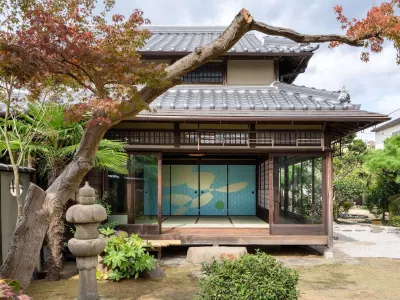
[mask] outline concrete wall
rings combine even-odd
[[[227,85],[267,85],[271,84],[274,80],[274,64],[273,60],[229,60],[227,63]]]
[[[2,254],[2,260],[4,260],[7,254],[9,248],[16,224],[17,216],[17,204],[16,197],[11,194],[10,189],[10,182],[14,179],[13,172],[0,172],[1,196],[1,220]],[[24,199],[29,186],[30,180],[30,174],[20,172],[20,180],[22,187],[22,199]]]
[[[395,134],[400,134],[400,123],[389,128],[376,132],[375,133],[375,139],[376,149],[383,149],[384,147],[384,140],[390,137]]]

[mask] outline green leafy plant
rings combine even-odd
[[[111,237],[107,241],[106,246],[104,251],[105,253],[103,261],[110,270],[107,275],[109,280],[117,281],[129,278],[137,278],[142,273],[146,271],[153,270],[155,267],[155,259],[147,252],[143,246],[143,240],[137,235],[133,234],[129,236],[125,233],[121,232]]]
[[[203,270],[206,276],[200,280],[201,291],[198,299],[206,300],[211,299],[227,299],[231,300],[252,299],[282,299],[289,300],[298,299],[299,292],[296,288],[298,277],[297,271],[286,267],[270,255],[257,251],[256,255],[246,255],[239,259],[235,260],[224,260],[221,262],[215,262],[208,264],[203,264]]]
[[[99,232],[103,235],[106,236],[110,236],[114,234],[115,233],[115,229],[114,229],[110,227],[106,227],[104,228],[99,228]]]

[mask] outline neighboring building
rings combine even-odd
[[[395,135],[400,134],[400,117],[399,117],[383,124],[373,129],[372,132],[375,132],[375,145],[376,149],[383,149],[384,147],[384,140],[390,137]]]

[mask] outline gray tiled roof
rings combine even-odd
[[[197,47],[206,45],[217,39],[222,32],[226,29],[226,27],[206,26],[195,26],[191,27],[175,26],[145,26],[153,33],[144,47],[139,50],[143,52],[184,53],[191,52]],[[314,46],[307,44],[299,44],[288,39],[282,38],[268,37],[264,38],[265,45],[252,33],[247,33],[240,39],[236,45],[227,52],[228,55],[236,54],[247,55],[255,54],[270,55],[281,54],[279,55],[300,54],[298,53],[308,54],[318,48],[318,45]]]
[[[277,82],[273,82],[270,86],[210,86],[180,85],[170,89],[156,99],[150,106],[161,112],[169,110],[197,110],[208,111],[212,110],[221,111],[243,110],[270,111],[309,111],[334,110],[338,111],[349,110],[359,110],[360,106],[351,104],[348,99],[341,99],[345,94],[338,92],[334,92],[309,88]]]

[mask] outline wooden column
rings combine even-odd
[[[316,214],[315,196],[315,158],[312,158],[312,183],[311,181],[312,188],[311,186],[312,194],[312,220],[313,224],[315,222]]]
[[[289,198],[289,171],[288,166],[289,165],[285,164],[284,169],[284,216],[287,217],[288,206]]]
[[[159,153],[158,156],[158,216],[159,234],[163,233],[162,232],[162,153]]]
[[[332,152],[327,152],[325,157],[326,161],[326,175],[325,173],[326,179],[327,205],[326,224],[328,239],[328,248],[332,250],[333,244],[333,175],[333,171]]]
[[[133,180],[127,179],[126,187],[127,189],[126,197],[127,205],[128,220],[128,224],[134,224],[135,222],[135,208],[136,186],[136,180],[134,179]],[[132,160],[131,168],[128,168],[128,176],[126,177],[135,178],[135,157],[134,155],[130,155],[129,159],[133,159]]]
[[[269,223],[270,225],[275,223],[274,220],[274,201],[273,178],[273,161],[274,157],[270,154],[268,161],[266,164],[266,167],[268,163],[268,188],[269,194],[268,192],[269,210]],[[270,234],[273,234],[272,227],[271,225],[270,228]]]
[[[300,165],[300,214],[303,218],[303,210],[304,212],[303,205],[303,162],[301,162]]]
[[[280,179],[279,177],[280,169],[278,165],[275,166],[275,162],[274,161],[273,171],[272,169],[273,177],[273,195],[274,215],[274,222],[275,224],[279,224],[280,209]]]

